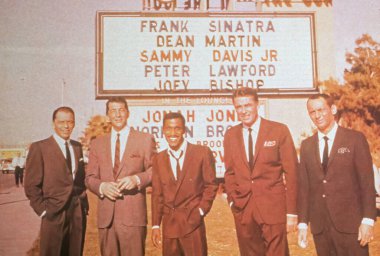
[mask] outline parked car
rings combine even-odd
[[[12,165],[12,158],[8,158],[10,159],[5,159],[1,160],[1,170],[3,174],[9,174],[14,173],[15,168]]]

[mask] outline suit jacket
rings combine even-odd
[[[317,133],[303,141],[301,145],[299,176],[299,196],[298,201],[299,211],[299,221],[305,223],[311,222],[311,230],[313,234],[317,234],[323,231],[323,209],[322,204],[326,204],[331,219],[336,229],[341,232],[348,233],[357,233],[363,217],[376,219],[375,197],[375,192],[373,179],[372,162],[368,144],[363,134],[359,132],[339,127],[338,128],[329,156],[327,171],[325,176],[322,166],[319,152],[318,137]]]
[[[136,131],[131,127],[124,153],[121,160],[118,172],[115,178],[113,174],[113,168],[111,152],[111,133],[97,138],[92,141],[90,147],[89,162],[86,171],[86,184],[90,191],[98,196],[98,228],[105,228],[110,226],[112,222],[115,210],[123,213],[116,216],[123,216],[122,223],[127,226],[146,226],[147,222],[146,199],[146,194],[145,187],[151,184],[152,166],[152,158],[156,151],[156,145],[153,137],[149,134]],[[127,191],[123,191],[123,197],[118,199],[114,202],[105,197],[100,196],[99,187],[102,182],[112,182],[124,177],[132,175],[137,175],[140,179],[141,183],[139,188]]]
[[[79,196],[81,204],[83,210],[87,210],[88,206],[87,197],[85,192],[86,188],[84,182],[85,175],[83,157],[81,144],[77,141],[69,140],[74,150],[74,155],[76,163],[75,178],[74,180],[71,172],[68,167],[64,156],[53,136],[44,140],[33,143],[27,156],[25,178],[25,192],[30,201],[31,206],[39,216],[46,210],[46,217],[52,220],[56,216],[61,212],[72,197],[73,196]]]
[[[240,219],[243,224],[250,216],[244,215],[246,207],[251,207],[249,203],[251,198],[256,205],[265,224],[271,224],[286,223],[286,214],[297,214],[296,210],[297,177],[296,173],[297,167],[297,156],[291,135],[287,127],[283,124],[267,120],[262,118],[255,147],[254,164],[253,169],[250,170],[248,161],[246,156],[243,137],[242,124],[237,125],[229,129],[226,133],[224,139],[224,159],[226,171],[225,174],[225,186],[228,201],[233,203],[233,211]]]
[[[188,143],[180,176],[176,182],[171,168],[169,156],[167,150],[160,152],[155,158],[153,162],[153,177],[152,184],[153,188],[152,197],[152,225],[160,225],[162,220],[163,232],[165,238],[175,238],[182,237],[200,226],[202,219],[199,210],[200,207],[204,213],[203,217],[210,211],[217,189],[215,170],[215,161],[211,150],[207,147]]]

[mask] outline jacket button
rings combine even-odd
[[[254,182],[252,179],[251,183],[253,184]]]
[[[323,183],[327,183],[327,181],[325,180],[323,180]]]
[[[324,194],[321,196],[324,198],[327,196]]]

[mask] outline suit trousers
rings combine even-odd
[[[324,214],[323,219],[324,227],[322,233],[314,234],[313,237],[317,252],[318,256],[369,256],[369,251],[368,246],[362,247],[357,239],[359,233],[352,234],[344,233],[337,231],[332,221],[325,201],[325,203],[321,205]]]
[[[193,231],[183,237],[175,238],[163,238],[163,256],[207,256],[207,247],[206,230],[205,225],[203,220],[201,225]]]
[[[115,208],[112,224],[107,228],[98,228],[99,234],[100,248],[102,256],[141,256],[145,255],[145,243],[147,232],[146,226],[127,226],[122,223],[123,216],[123,212],[119,211]]]
[[[288,256],[289,254],[288,243],[287,238],[286,223],[274,224],[272,225],[264,223],[255,202],[251,199],[251,200],[243,211],[234,215],[235,222],[240,254],[243,256]],[[248,223],[241,224],[241,214],[249,214]]]
[[[42,219],[40,237],[40,256],[46,256],[57,255],[78,256],[82,255],[86,228],[86,215],[82,210],[80,199],[76,196],[71,198],[63,211],[55,216],[49,216],[48,212]]]

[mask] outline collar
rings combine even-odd
[[[248,132],[248,128],[252,128],[252,130],[256,133],[260,132],[259,131],[260,126],[261,122],[261,118],[259,115],[257,119],[251,127],[247,127],[243,125],[243,128],[247,130]]]
[[[117,134],[119,133],[121,137],[124,134],[128,134],[130,130],[130,128],[127,124],[124,128],[119,131],[116,131],[112,126],[111,132],[111,136],[112,138],[116,138]]]
[[[173,155],[177,157],[179,157],[181,151],[183,151],[183,157],[186,151],[187,147],[188,144],[186,140],[184,139],[183,143],[182,144],[179,149],[175,151],[176,150],[172,150],[169,146],[168,148],[168,152],[167,152],[169,155],[170,157],[170,153],[171,151]]]
[[[54,133],[53,136],[55,140],[59,145],[63,145],[64,146],[66,141],[67,140],[65,140],[58,135],[59,134]],[[67,141],[69,145],[71,144],[70,141],[70,137]]]
[[[326,136],[327,136],[330,142],[334,141],[334,137],[335,138],[338,126],[336,122],[335,121],[333,126],[327,134],[325,134],[321,132],[318,129],[318,141],[323,140],[323,137]]]

